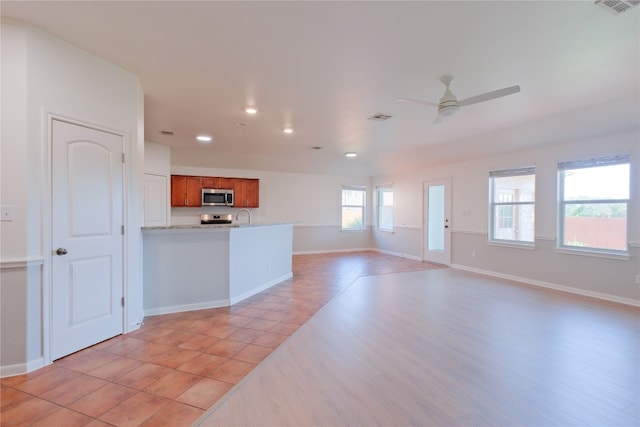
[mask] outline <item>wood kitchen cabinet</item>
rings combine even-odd
[[[255,208],[259,207],[259,179],[252,179],[236,178],[234,188],[234,207],[245,208]]]
[[[230,189],[234,190],[234,207],[243,208],[259,208],[259,179],[234,178],[218,177],[205,177],[193,176],[171,175],[171,207],[202,207],[202,188],[219,189]]]
[[[200,207],[202,199],[202,177],[191,176],[171,175],[171,207]]]
[[[234,189],[234,184],[235,178],[213,177],[202,177],[202,188],[215,189]]]

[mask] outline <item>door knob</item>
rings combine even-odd
[[[56,254],[60,256],[65,255],[67,254],[67,250],[64,248],[59,248],[56,250]]]

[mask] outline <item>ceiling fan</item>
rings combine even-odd
[[[444,118],[455,114],[461,107],[487,101],[520,92],[520,87],[517,85],[488,92],[458,101],[456,96],[450,90],[450,86],[454,76],[446,75],[439,80],[446,86],[445,92],[438,103],[414,99],[404,98],[400,98],[396,101],[415,103],[437,107],[439,111],[434,124],[441,122]]]

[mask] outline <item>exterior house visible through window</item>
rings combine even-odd
[[[512,243],[530,245],[534,244],[535,236],[534,220],[535,212],[535,166],[521,168],[495,171],[490,172],[490,189],[489,240],[495,242]]]

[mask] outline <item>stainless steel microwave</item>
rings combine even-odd
[[[234,207],[234,191],[230,189],[202,189],[202,206],[227,206]]]

